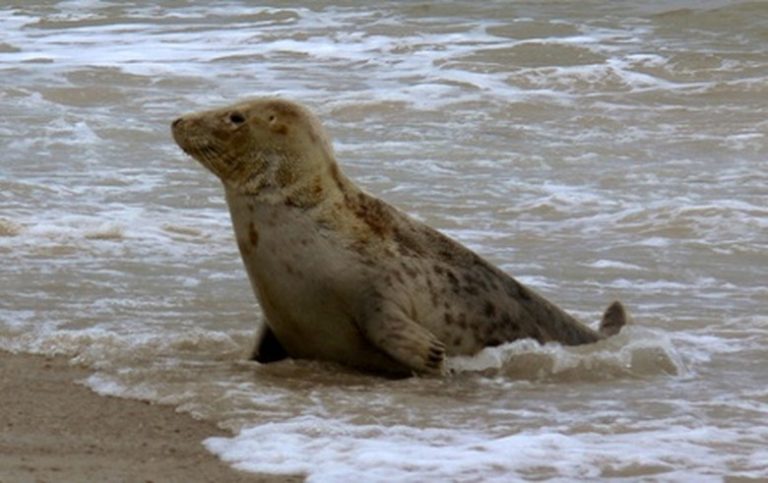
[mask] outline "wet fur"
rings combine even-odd
[[[266,363],[288,356],[329,360],[366,370],[394,374],[441,371],[445,355],[472,355],[484,348],[523,338],[573,345],[592,343],[618,332],[628,319],[622,305],[616,301],[605,313],[600,331],[592,330],[459,243],[361,190],[340,171],[322,126],[310,112],[295,103],[274,99],[259,99],[218,110],[189,115],[174,122],[173,133],[177,143],[222,180],[243,262],[267,320],[253,358]]]

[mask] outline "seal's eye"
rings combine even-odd
[[[268,119],[269,122],[272,123],[276,121],[276,116],[274,115],[270,115]]]
[[[236,112],[229,114],[229,121],[236,125],[239,125],[245,122],[245,117],[241,114],[237,112]]]

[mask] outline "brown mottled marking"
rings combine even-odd
[[[336,163],[332,163],[330,167],[331,176],[336,186],[341,193],[345,193],[346,190],[343,181],[341,171]]]
[[[285,159],[278,167],[275,178],[279,187],[287,187],[294,184],[297,180],[297,171],[295,167],[289,162]]]
[[[439,301],[437,292],[432,281],[431,277],[427,276],[426,278],[428,291],[430,295],[430,298],[433,308],[437,307]]]
[[[405,284],[405,279],[402,274],[399,270],[395,270],[394,272],[394,276],[400,284]]]
[[[467,329],[468,325],[467,319],[467,315],[464,313],[462,313],[458,315],[458,325],[463,329]]]
[[[419,274],[417,270],[410,265],[404,262],[401,262],[401,266],[407,275],[412,278],[417,278]]]
[[[425,252],[425,249],[414,237],[409,235],[405,230],[395,227],[393,230],[393,239],[398,245],[399,251],[404,255],[424,256]]]
[[[353,209],[354,213],[370,228],[372,232],[381,237],[387,234],[391,231],[391,215],[380,200],[371,197],[363,193],[359,193],[355,201],[350,197],[345,197],[348,206]]]
[[[283,262],[283,266],[287,274],[288,273],[290,275],[294,275],[297,273],[293,266],[289,263],[287,262]]]
[[[248,238],[252,247],[256,247],[258,245],[259,239],[259,235],[254,223],[252,221],[248,226]]]
[[[288,127],[284,124],[278,124],[280,125],[275,125],[272,129],[273,132],[282,135],[287,135],[288,133]]]
[[[310,184],[301,186],[286,197],[285,202],[287,206],[296,207],[307,209],[318,205],[322,201],[323,193],[323,185],[319,182],[314,182]]]
[[[448,270],[447,273],[447,277],[450,284],[453,292],[456,294],[460,293],[459,292],[459,283],[458,279],[454,273],[450,270]]]

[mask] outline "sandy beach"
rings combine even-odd
[[[302,481],[298,478],[243,473],[233,470],[205,450],[201,442],[209,436],[226,434],[214,425],[175,412],[173,408],[139,401],[99,396],[76,382],[90,374],[86,369],[70,366],[66,359],[0,352],[0,483],[31,482],[82,482],[86,481],[123,482],[253,482]]]

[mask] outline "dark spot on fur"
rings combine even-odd
[[[453,325],[454,321],[453,318],[450,313],[445,313],[444,316],[444,318],[446,325]]]
[[[482,280],[470,274],[464,274],[464,281],[469,285],[475,286],[483,290],[487,291],[488,287],[486,283]]]
[[[479,291],[478,287],[472,285],[468,285],[464,287],[464,291],[468,294],[474,296],[479,295],[480,291]]]
[[[499,287],[495,280],[491,280],[490,279],[489,284],[492,289],[492,290],[497,291],[499,290]]]
[[[480,257],[480,256],[473,252],[470,252],[472,263],[472,264],[476,266],[480,266],[484,267],[487,266],[487,262]]]
[[[272,130],[274,133],[282,135],[286,135],[288,133],[288,129],[287,125],[283,124],[278,124],[273,127]]]
[[[351,246],[353,250],[359,253],[363,253],[367,250],[366,249],[369,244],[369,240],[366,238],[362,238],[354,241]]]
[[[463,342],[463,338],[460,336],[456,336],[453,340],[453,346],[456,347],[461,346]]]
[[[426,253],[424,248],[410,231],[404,231],[394,227],[393,232],[393,237],[401,253],[405,255],[410,254],[414,254],[422,256]]]
[[[318,205],[322,200],[324,193],[321,178],[315,178],[311,184],[303,186],[285,199],[285,205],[307,209]],[[279,171],[277,175],[281,175]]]
[[[418,276],[418,271],[411,266],[405,263],[406,262],[401,262],[401,266],[407,275],[412,278],[417,278]]]
[[[484,313],[486,317],[492,317],[494,316],[496,312],[496,308],[494,304],[490,301],[486,301],[484,309]]]
[[[337,164],[335,162],[331,164],[331,176],[339,189],[343,193],[346,191],[340,170]]]
[[[431,301],[433,307],[436,307],[438,303],[438,295],[431,278],[427,277],[426,279]]]
[[[454,273],[450,270],[448,270],[447,273],[447,277],[450,283],[454,290],[454,291],[458,291],[459,283],[458,279]]]
[[[505,326],[512,326],[513,324],[512,320],[509,314],[507,313],[503,313],[500,318],[500,322]]]
[[[249,223],[248,234],[249,240],[252,246],[255,247],[258,245],[259,237],[258,232],[255,227],[254,223]]]
[[[465,313],[462,313],[458,315],[458,325],[463,329],[467,329],[468,327],[467,317]]]
[[[394,276],[400,284],[405,284],[405,280],[401,272],[397,270],[394,271]]]
[[[355,215],[367,225],[373,233],[381,237],[392,231],[392,214],[388,211],[388,207],[384,202],[363,193],[359,193],[355,200],[345,194],[345,201],[347,205],[355,214]]]

